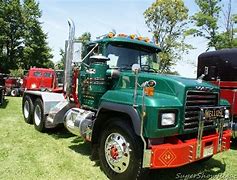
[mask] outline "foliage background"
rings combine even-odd
[[[47,34],[44,33],[41,26],[42,24],[39,20],[42,15],[42,13],[39,7],[39,3],[34,0],[0,0],[0,72],[8,73],[12,70],[18,69],[20,68],[24,69],[28,69],[32,66],[41,67],[49,67],[54,68],[54,63],[50,60],[52,57],[51,50],[48,46],[47,39]]]

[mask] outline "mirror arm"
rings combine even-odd
[[[87,64],[83,62],[94,50],[97,46],[98,48],[98,42],[85,57],[83,58],[81,63],[83,63],[88,69],[89,65],[87,65]]]

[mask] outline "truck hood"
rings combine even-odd
[[[138,74],[138,80],[139,84],[141,84],[146,81],[151,80],[157,81],[156,82],[155,92],[169,95],[174,96],[180,99],[180,100],[184,98],[185,95],[187,90],[199,90],[215,92],[219,92],[219,88],[216,86],[210,83],[200,80],[187,78],[171,75],[165,75],[163,74],[151,73],[142,72]],[[135,75],[132,73],[124,72],[120,74],[122,75],[121,76],[117,87],[121,88],[130,89],[134,89],[135,79]]]

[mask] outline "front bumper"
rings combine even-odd
[[[173,138],[169,143],[157,145],[153,145],[151,148],[151,154],[150,167],[151,169],[162,168],[169,168],[182,166],[201,159],[205,158],[226,150],[230,149],[231,130],[225,130],[227,131],[223,131],[222,142],[221,146],[220,151],[218,151],[218,147],[219,137],[218,133],[217,133],[213,135],[204,136],[202,137],[201,146],[201,154],[200,158],[197,158],[196,154],[197,146],[197,139],[192,139],[184,141],[184,142],[176,138]]]

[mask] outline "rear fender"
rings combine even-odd
[[[37,98],[41,98],[43,102],[44,110],[44,114],[49,114],[50,110],[51,109],[57,105],[59,103],[63,102],[67,102],[67,100],[65,99],[63,94],[61,93],[46,92],[36,91],[25,91],[23,97],[23,98],[28,95],[29,96],[32,98],[33,104],[34,102]]]

